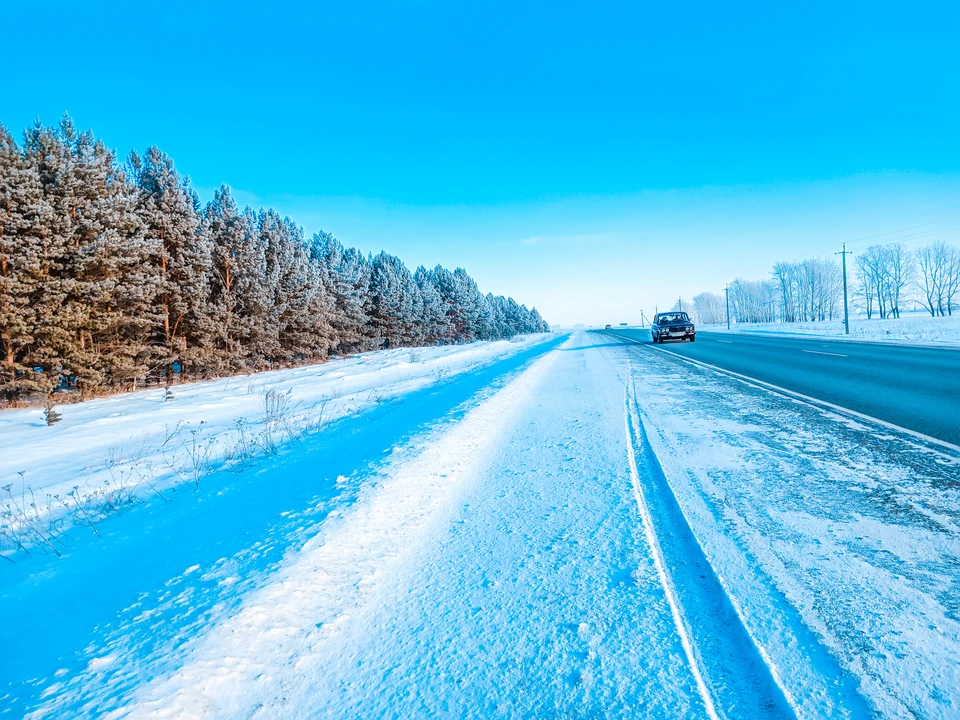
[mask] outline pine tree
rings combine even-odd
[[[333,347],[342,354],[366,349],[370,344],[366,335],[370,269],[369,264],[361,253],[354,249],[346,249],[331,235],[322,231],[314,235],[310,245],[311,257],[320,264],[324,287],[332,299],[334,310],[331,323],[334,331]]]
[[[36,304],[42,291],[41,273],[44,245],[44,228],[50,221],[50,208],[44,198],[37,168],[28,161],[6,129],[0,124],[0,369],[0,397],[12,398],[23,392],[51,390],[53,385],[50,373],[34,373],[30,353],[35,344],[34,331],[38,323]]]
[[[459,315],[461,323],[461,336],[459,340],[468,342],[478,339],[487,339],[491,337],[490,322],[490,311],[486,303],[486,298],[479,290],[476,283],[463,268],[458,268],[453,272],[454,282],[455,303],[459,308]]]
[[[218,346],[222,363],[236,370],[263,367],[267,358],[264,353],[276,350],[275,327],[270,327],[273,289],[267,275],[266,246],[269,241],[259,235],[257,215],[248,209],[240,213],[227,187],[223,186],[215,194],[213,201],[206,207],[204,227],[212,245],[211,258],[211,298],[212,312],[219,330]]]
[[[33,127],[26,132],[22,149],[0,126],[0,396],[8,400],[29,392],[48,395],[66,380],[85,393],[170,379],[175,366],[199,376],[327,357],[331,349],[344,354],[374,348],[462,342],[546,329],[540,314],[503,297],[481,294],[475,282],[464,269],[418,268],[412,275],[400,259],[383,252],[369,257],[321,231],[305,244],[301,227],[272,210],[239,209],[224,185],[202,212],[187,179],[178,174],[171,159],[152,146],[142,158],[132,153],[125,172],[105,145],[64,118],[57,128]]]
[[[416,328],[418,321],[416,314],[418,301],[422,305],[417,285],[409,271],[399,258],[382,252],[372,259],[370,279],[370,308],[368,324],[368,335],[383,347],[395,347],[412,344],[417,333]]]
[[[508,327],[505,310],[505,298],[488,293],[486,297],[487,305],[490,310],[490,325],[493,338],[502,338],[509,337],[513,334]]]
[[[536,308],[532,308],[530,312],[531,321],[529,332],[536,333],[542,333],[549,332],[549,326],[539,313]]]
[[[433,281],[432,273],[421,265],[414,273],[414,279],[418,287],[420,298],[420,319],[422,342],[431,345],[441,344],[449,340],[450,332],[444,301],[439,291]]]
[[[44,290],[37,304],[40,363],[53,372],[76,377],[81,392],[89,392],[104,384],[128,382],[146,375],[156,351],[149,342],[150,326],[158,320],[152,305],[157,280],[147,260],[153,251],[136,212],[136,193],[117,166],[113,154],[89,133],[78,133],[67,116],[55,132],[37,125],[26,133],[26,154],[38,169],[44,194],[53,212],[46,240],[42,279]]]
[[[131,153],[130,164],[139,192],[137,211],[155,254],[148,259],[157,277],[158,296],[154,300],[161,323],[152,330],[151,342],[165,351],[162,359],[165,377],[169,382],[175,362],[185,371],[202,368],[206,363],[215,337],[207,305],[210,294],[211,249],[208,237],[202,232],[197,198],[186,179],[178,174],[171,159],[154,147],[150,147],[142,159]]]
[[[281,344],[295,360],[299,357],[325,359],[334,343],[335,334],[331,321],[333,313],[333,299],[324,286],[322,266],[311,259],[309,249],[304,242],[302,229],[287,219],[287,223],[291,226],[291,236],[295,238],[293,262],[290,267],[289,279],[281,290],[292,299],[288,306],[286,316],[282,318]],[[293,299],[294,292],[299,294]]]
[[[438,265],[430,272],[432,283],[440,297],[440,302],[443,309],[447,331],[444,342],[460,342],[465,336],[465,325],[462,310],[458,301],[458,285],[454,274],[442,266]]]
[[[300,228],[288,218],[282,218],[272,210],[259,214],[261,241],[264,245],[266,261],[266,285],[272,293],[271,306],[268,316],[276,326],[276,347],[274,358],[281,361],[325,357],[331,342],[333,332],[329,320],[332,303],[323,285],[320,264],[312,261]]]

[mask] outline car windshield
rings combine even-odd
[[[661,323],[672,324],[670,323],[688,322],[689,319],[686,313],[671,313],[669,314],[661,315],[659,321]]]

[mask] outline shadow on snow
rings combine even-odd
[[[365,475],[372,472],[390,450],[439,419],[457,418],[466,412],[465,403],[490,385],[501,385],[535,359],[560,345],[565,335],[488,366],[340,420],[277,457],[267,458],[241,471],[220,471],[202,479],[199,492],[178,492],[169,504],[154,498],[99,523],[99,539],[85,528],[72,529],[73,542],[62,558],[39,556],[0,569],[0,713],[20,714],[45,702],[42,695],[62,693],[58,709],[84,710],[102,714],[127,690],[163,670],[187,639],[198,634],[201,628],[234,610],[246,592],[261,585],[286,552],[298,549],[315,534],[331,510],[352,502]],[[105,677],[95,688],[78,687],[77,676],[96,657]],[[85,692],[105,689],[105,697],[89,697]],[[52,692],[54,680],[62,685]]]

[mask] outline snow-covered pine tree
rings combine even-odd
[[[334,332],[331,322],[333,311],[333,299],[324,285],[322,266],[312,259],[301,228],[287,217],[288,234],[292,242],[291,260],[286,277],[281,286],[281,291],[291,298],[285,313],[281,318],[281,346],[290,357],[325,359],[334,343]]]
[[[131,173],[139,189],[138,212],[156,255],[149,260],[157,276],[158,308],[161,324],[155,328],[151,342],[166,351],[161,360],[168,381],[172,373],[174,363],[178,363],[184,372],[202,371],[208,361],[215,335],[207,304],[210,296],[211,248],[206,234],[202,232],[197,198],[186,179],[178,174],[171,159],[155,147],[149,147],[142,159],[133,152],[130,158]]]
[[[90,314],[92,338],[108,383],[136,388],[158,364],[165,353],[150,340],[155,328],[163,320],[155,302],[159,288],[159,278],[149,260],[157,254],[158,240],[148,236],[137,212],[138,191],[118,165],[113,152],[89,132],[79,134],[74,153],[84,161],[79,165],[84,171],[84,183],[90,191],[89,211],[79,229],[87,246],[82,268],[87,291],[97,295],[85,298],[87,307],[95,310]]]
[[[450,340],[450,328],[447,317],[446,308],[443,298],[434,283],[432,273],[423,266],[419,266],[414,273],[414,280],[418,287],[421,302],[420,321],[422,342],[429,345],[442,344]]]
[[[459,303],[458,283],[453,273],[440,265],[438,265],[430,271],[432,282],[440,297],[445,316],[448,332],[445,342],[462,342],[466,336],[466,332],[462,309]]]
[[[270,338],[277,346],[261,349],[261,353],[272,360],[284,361],[325,356],[331,339],[332,329],[329,324],[330,302],[323,285],[319,266],[311,261],[303,236],[302,229],[289,219],[270,210],[259,212],[258,221],[261,243],[264,249],[266,264],[265,286],[271,294],[270,306],[260,320],[265,326],[260,329],[261,336]]]
[[[70,183],[74,162],[68,146],[54,129],[45,128],[39,123],[25,131],[24,156],[39,179],[43,201],[51,212],[42,233],[41,259],[37,279],[38,285],[37,292],[31,299],[33,330],[33,343],[30,355],[30,363],[43,378],[44,390],[51,391],[59,381],[67,356],[75,345],[79,345],[84,331],[78,325],[82,317],[71,317],[65,303],[71,284],[66,271],[70,254],[73,250],[73,222],[79,202],[73,198],[76,183]],[[77,315],[75,307],[72,314]]]
[[[462,327],[462,334],[461,341],[472,341],[478,339],[486,339],[491,337],[490,316],[490,311],[486,303],[486,298],[480,291],[472,277],[463,268],[458,268],[453,272],[455,283],[455,302],[458,306]]]
[[[530,310],[531,323],[530,324],[530,332],[535,333],[543,333],[549,331],[549,326],[535,307]]]
[[[37,126],[26,133],[26,155],[37,166],[46,199],[52,208],[52,221],[45,245],[48,253],[37,331],[43,350],[40,362],[52,372],[75,376],[80,390],[86,394],[105,384],[135,382],[147,374],[157,351],[148,340],[153,325],[160,320],[152,301],[156,294],[156,278],[148,260],[154,252],[136,212],[136,191],[116,164],[114,155],[90,133],[79,133],[66,115],[56,131]]]
[[[333,302],[334,311],[331,320],[334,333],[334,348],[341,354],[366,349],[371,345],[366,335],[370,269],[367,259],[356,249],[345,249],[339,241],[328,233],[321,231],[314,235],[310,244],[310,256],[321,265],[324,285]]]
[[[510,335],[519,334],[523,333],[526,325],[526,319],[520,305],[511,297],[505,298],[504,310]]]
[[[273,290],[271,282],[267,277],[266,254],[267,241],[259,235],[257,215],[249,208],[240,213],[227,186],[221,186],[205,210],[204,226],[212,244],[211,263],[212,271],[211,294],[212,311],[220,331],[219,346],[222,362],[227,366],[236,369],[258,368],[266,365],[264,351],[276,350],[275,327],[272,323]]]
[[[505,299],[501,296],[495,296],[489,292],[486,297],[487,305],[490,311],[490,325],[493,338],[503,338],[508,337],[512,334],[507,326],[505,310]]]
[[[38,322],[36,304],[43,289],[41,282],[45,227],[50,223],[50,209],[44,198],[37,168],[29,162],[7,130],[0,124],[0,398],[11,399],[24,392],[47,391],[53,388],[50,373],[34,373],[30,352],[35,346],[35,330]]]
[[[400,259],[381,251],[371,262],[368,332],[369,336],[383,347],[396,347],[414,344],[418,320],[416,313],[419,290],[409,271]]]
[[[409,270],[399,259],[384,253],[370,258],[321,231],[306,245],[298,225],[271,210],[239,210],[224,186],[202,212],[187,180],[177,173],[171,160],[155,148],[130,157],[129,174],[116,164],[115,155],[89,133],[79,133],[67,116],[57,128],[34,127],[26,132],[23,149],[0,127],[0,393],[51,392],[67,375],[85,392],[165,377],[175,363],[192,373],[205,375],[323,357],[333,348],[343,354],[375,347],[458,342],[532,331],[546,326],[539,314],[504,298],[482,295],[473,279],[462,269]]]

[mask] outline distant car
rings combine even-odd
[[[604,328],[608,330],[611,329],[611,325],[610,324],[606,324]]]
[[[696,334],[695,327],[686,312],[668,312],[656,314],[651,325],[651,335],[654,343],[660,343],[670,339],[686,340],[695,341]]]

